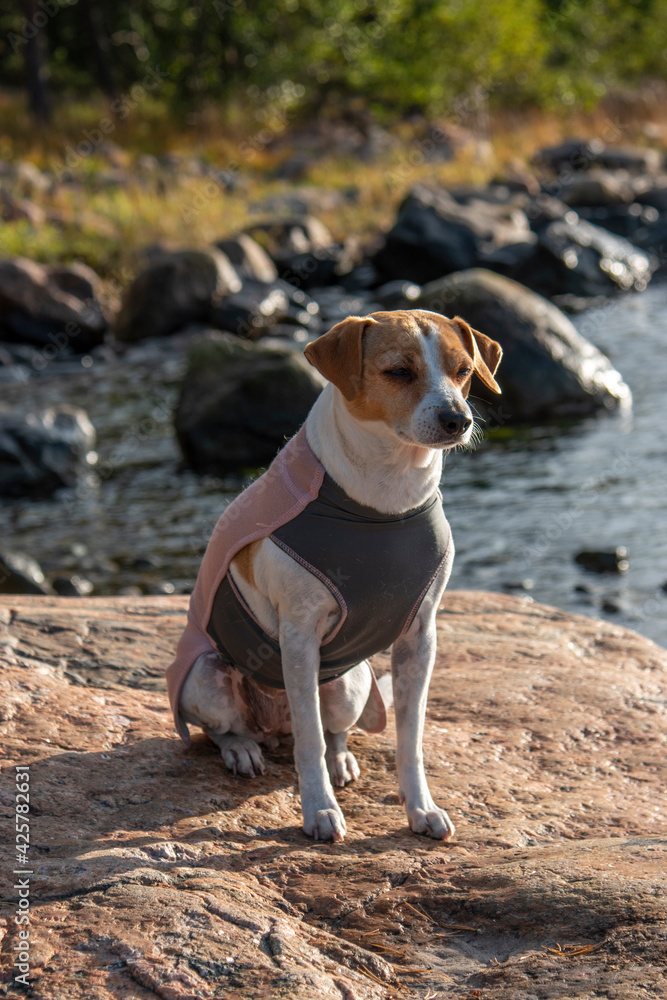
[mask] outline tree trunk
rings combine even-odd
[[[25,68],[30,110],[37,119],[43,122],[48,122],[50,115],[50,108],[46,84],[47,76],[47,69],[44,54],[44,27],[38,27],[35,21],[35,14],[41,11],[35,0],[23,0],[23,13],[28,23],[28,39],[25,52]]]

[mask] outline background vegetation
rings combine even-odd
[[[162,96],[174,110],[200,109],[203,100],[274,99],[282,93],[305,113],[327,106],[344,107],[353,99],[364,98],[377,114],[392,117],[417,108],[427,114],[439,114],[474,82],[483,84],[495,105],[519,102],[543,107],[597,102],[607,90],[664,74],[667,45],[667,0],[488,0],[17,0],[13,9],[0,13],[0,86],[29,87],[34,111],[45,117],[57,96],[67,92],[88,95],[97,88],[112,97],[128,92],[149,69],[158,67],[165,74]]]
[[[417,179],[445,184],[480,183],[525,170],[535,149],[573,135],[611,142],[666,143],[665,53],[667,49],[667,0],[344,0],[18,0],[0,11],[0,162],[24,165],[3,172],[14,194],[28,197],[34,207],[0,204],[0,256],[22,255],[44,262],[83,260],[119,289],[137,269],[139,251],[154,242],[202,247],[273,211],[267,204],[300,186],[354,193],[331,203],[320,198],[313,209],[340,239],[354,234],[368,242],[390,226],[402,195]],[[342,123],[370,141],[381,132],[380,142],[365,154],[341,141],[329,141]],[[452,157],[428,154],[434,124],[444,126],[454,145]],[[46,172],[36,178],[26,166]]]

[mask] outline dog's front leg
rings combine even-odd
[[[289,621],[280,625],[280,643],[285,686],[291,710],[295,763],[298,774],[305,833],[319,840],[342,840],[346,832],[345,820],[335,798],[325,761],[326,744],[321,720],[318,683],[320,638],[310,630],[308,634]]]
[[[435,613],[449,573],[449,565],[434,582],[408,632],[393,644],[392,651],[392,673],[397,733],[397,750],[396,761],[399,785],[399,795],[405,806],[409,825],[414,832],[426,834],[437,839],[450,839],[454,834],[454,827],[447,813],[434,803],[429,790],[424,769],[422,744],[428,688],[435,658],[436,644]]]

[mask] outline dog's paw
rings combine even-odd
[[[427,835],[435,839],[448,840],[453,839],[455,832],[454,825],[446,812],[433,804],[431,808],[426,809],[414,808],[407,813],[408,822],[411,830],[416,833]]]
[[[353,754],[347,750],[343,751],[338,751],[328,748],[326,754],[326,761],[327,767],[332,784],[337,787],[342,787],[348,783],[359,778],[360,774],[360,769]]]
[[[221,755],[226,766],[232,773],[249,777],[265,774],[265,765],[261,749],[253,739],[230,734],[224,736],[215,739],[220,747]]]
[[[343,840],[346,833],[346,824],[342,813],[334,799],[333,804],[321,809],[303,809],[304,818],[303,829],[305,833],[315,839],[324,841],[333,840]]]

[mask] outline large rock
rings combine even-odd
[[[656,264],[646,252],[615,234],[581,219],[573,211],[564,217],[537,227],[537,244],[528,248],[522,243],[482,257],[484,265],[505,275],[548,297],[566,294],[584,297],[593,297],[631,290],[643,291],[650,280]]]
[[[52,592],[37,561],[25,553],[17,552],[2,552],[0,556],[0,594],[47,594]]]
[[[443,189],[433,189],[420,184],[414,187],[400,207],[397,221],[385,239],[384,245],[375,255],[374,264],[387,279],[406,279],[419,283],[427,282],[458,270],[476,266],[483,252],[490,252],[507,244],[535,243],[535,236],[531,233],[525,213],[513,205],[486,203],[478,199],[473,205],[461,204]]]
[[[242,278],[247,278],[266,283],[274,282],[278,278],[278,273],[274,263],[262,246],[247,233],[242,233],[236,236],[218,241],[215,246],[225,254]]]
[[[667,770],[667,652],[630,631],[508,596],[453,591],[438,618],[438,651],[423,739],[431,788],[457,824],[457,839],[446,845],[410,834],[396,793],[393,720],[381,736],[354,732],[350,743],[363,771],[360,780],[337,792],[348,819],[348,838],[336,845],[311,842],[303,833],[290,742],[266,754],[268,773],[251,781],[226,773],[216,747],[200,734],[186,752],[173,732],[162,676],[185,620],[187,598],[110,599],[4,598],[0,603],[0,735],[5,756],[2,802],[11,816],[16,801],[14,764],[30,767],[30,995],[39,1000],[122,1000],[262,999],[387,1000],[408,988],[422,996],[483,997],[487,1000],[593,1000],[602,996],[633,1000],[667,994],[666,824],[663,808]],[[10,993],[19,929],[12,918],[18,899],[14,877],[6,884],[2,978]],[[18,869],[13,835],[0,841],[5,872]],[[380,673],[389,667],[384,655],[375,661]]]
[[[175,418],[176,433],[186,461],[197,472],[222,475],[267,464],[271,461],[286,439],[295,433],[321,390],[323,380],[298,351],[252,344],[229,335],[215,333],[202,339],[193,347]]]
[[[81,475],[91,468],[88,457],[95,444],[95,431],[84,410],[69,407],[56,407],[33,413],[23,413],[12,411],[0,411],[0,497],[47,497],[60,488],[74,486]]]
[[[121,341],[133,341],[168,335],[193,322],[207,320],[210,309],[226,296],[241,290],[241,280],[227,257],[218,249],[208,251],[184,250],[170,253],[163,251],[140,273],[124,292],[120,310],[115,323],[115,336]]]
[[[484,269],[474,269],[454,274],[424,287],[420,298],[413,306],[452,316],[459,314],[474,327],[501,343],[504,356],[497,376],[503,395],[496,402],[503,416],[501,423],[550,418],[580,417],[601,410],[630,406],[631,395],[621,376],[602,353],[578,333],[570,321],[556,306],[516,282]]]
[[[82,264],[46,266],[18,257],[0,261],[0,340],[31,345],[42,351],[46,362],[63,353],[84,354],[103,342],[108,324],[97,297],[99,290],[99,278],[91,269]]]
[[[209,321],[214,327],[254,341],[270,332],[278,324],[290,323],[301,325],[316,334],[320,329],[318,304],[303,291],[280,279],[269,283],[246,278],[240,291],[225,298],[209,311]]]
[[[635,172],[656,173],[663,165],[663,157],[658,151],[640,147],[622,147],[608,146],[600,138],[587,141],[575,139],[566,141],[557,145],[540,150],[532,159],[535,164],[567,176],[574,171],[585,171],[596,165],[611,170],[625,170]]]

